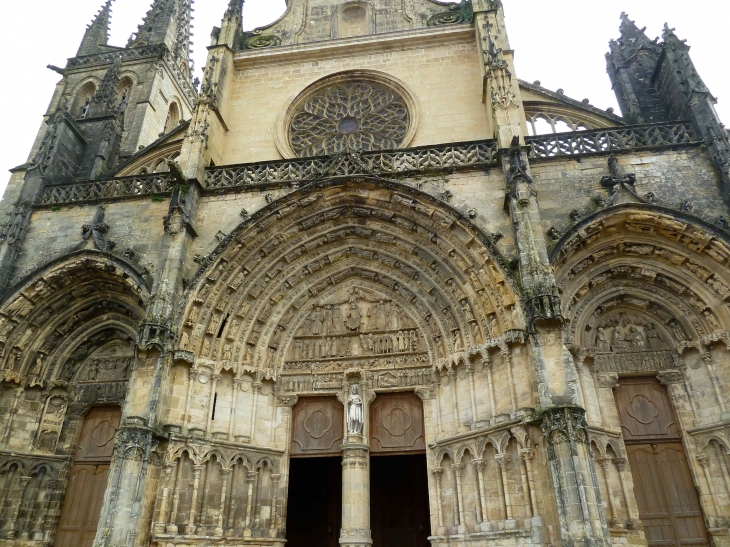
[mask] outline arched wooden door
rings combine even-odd
[[[117,407],[99,407],[91,410],[85,419],[65,499],[55,543],[55,547],[91,547],[97,531],[100,512],[107,484],[109,470],[114,447],[114,437],[120,422],[121,410]]]
[[[650,546],[710,546],[699,500],[686,458],[677,421],[673,411],[667,390],[655,377],[622,378],[616,392],[616,401],[620,417],[641,520]]]

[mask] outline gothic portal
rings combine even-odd
[[[0,240],[0,547],[284,547],[457,547],[729,546],[730,484],[730,142],[684,44],[668,27],[660,40],[651,40],[625,15],[607,56],[608,70],[623,116],[517,79],[503,16],[510,2],[476,0],[448,3],[429,0],[289,0],[286,15],[267,27],[243,32],[241,0],[233,0],[213,33],[203,82],[193,82],[188,58],[191,0],[157,0],[125,48],[107,45],[111,0],[89,26],[77,54],[65,67],[28,163],[15,168],[0,209],[6,219]]]

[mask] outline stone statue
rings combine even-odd
[[[607,338],[605,331],[602,327],[597,328],[596,343],[596,347],[599,351],[604,352],[610,352],[610,345]]]
[[[347,424],[348,434],[355,435],[362,435],[364,422],[363,419],[363,402],[361,397],[359,394],[359,388],[357,384],[352,386],[351,394],[348,399],[347,410]]]

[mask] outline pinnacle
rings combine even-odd
[[[224,19],[230,19],[236,17],[242,17],[242,15],[244,0],[230,0],[226,11],[224,15]]]
[[[111,10],[114,0],[106,0],[86,30],[79,50],[78,55],[84,55],[94,53],[98,51],[98,46],[108,45],[108,34],[111,15]]]

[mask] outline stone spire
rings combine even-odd
[[[651,83],[654,75],[654,69],[657,65],[663,51],[657,40],[650,40],[645,32],[646,28],[639,28],[625,13],[621,13],[620,38],[609,42],[609,53],[606,54],[607,70],[623,114],[632,123],[644,123],[669,121],[665,106]],[[638,55],[639,51],[643,51],[642,56]]]
[[[76,56],[81,56],[88,55],[100,52],[104,50],[103,46],[108,45],[108,34],[111,15],[111,7],[114,0],[107,0],[86,30],[78,51]]]
[[[192,4],[193,0],[155,0],[138,29],[130,38],[127,47],[156,45],[165,43],[172,55],[173,61],[180,69],[190,73],[188,66],[191,43],[190,38]]]

